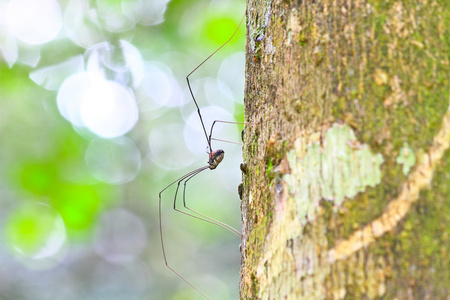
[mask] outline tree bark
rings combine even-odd
[[[247,125],[244,132],[244,157],[242,198],[243,230],[240,299],[448,299],[450,292],[449,230],[450,226],[450,154],[447,150],[450,144],[449,80],[450,68],[450,6],[447,1],[418,0],[414,1],[304,0],[248,0],[247,23],[245,114]]]

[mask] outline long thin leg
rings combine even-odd
[[[207,299],[209,299],[205,294],[201,292],[198,288],[189,281],[170,266],[167,259],[165,251],[163,235],[162,218],[162,210],[161,206],[162,198],[161,196],[163,192],[169,188],[169,187],[178,182],[178,187],[180,183],[180,182],[193,175],[195,175],[209,168],[209,166],[205,166],[205,167],[200,168],[190,172],[187,174],[174,181],[164,188],[159,194],[159,219],[160,235],[162,251],[166,267],[168,268],[179,277],[193,288],[204,297]]]
[[[194,213],[203,217],[203,221],[209,222],[214,224],[228,231],[236,236],[241,240],[242,236],[240,232],[236,229],[227,224],[210,217],[195,210],[188,207],[185,200],[186,188],[187,182],[191,179],[198,174],[195,174],[184,180],[183,199],[183,206],[188,210]]]
[[[208,137],[208,142],[210,146],[211,144],[211,140],[213,140],[225,142],[236,144],[240,144],[242,143],[233,142],[219,139],[213,138],[212,137],[213,129],[215,124],[218,123],[236,124],[249,124],[246,122],[241,122],[229,121],[215,120],[212,124],[210,131],[210,133]]]
[[[202,295],[206,298],[209,299],[205,294],[201,292],[198,288],[170,266],[168,262],[165,250],[163,234],[162,217],[162,193],[170,187],[176,183],[177,183],[177,187],[175,192],[174,199],[173,209],[176,211],[186,215],[218,226],[230,232],[239,238],[242,237],[239,231],[230,226],[229,225],[214,219],[199,212],[190,208],[186,205],[185,196],[187,182],[191,179],[196,175],[205,170],[209,168],[209,166],[204,166],[188,173],[176,180],[171,183],[162,190],[159,194],[159,214],[160,236],[163,256],[166,266],[174,273]],[[176,208],[176,204],[177,196],[181,182],[184,182],[183,195],[183,206],[190,211],[194,213],[193,214],[185,212]]]
[[[226,140],[221,139],[211,138],[211,142],[212,140],[217,141],[223,142],[230,143],[238,145],[242,145],[242,143],[238,142],[234,142]]]
[[[209,165],[190,172],[176,180],[164,188],[159,194],[159,216],[160,236],[163,255],[166,266],[174,273],[193,288],[200,294],[207,299],[210,299],[194,285],[171,267],[168,263],[165,251],[163,235],[162,218],[162,210],[161,206],[162,198],[162,193],[174,184],[177,183],[177,187],[174,199],[174,209],[189,216],[217,225],[230,231],[225,224],[208,217],[189,208],[185,204],[185,199],[186,182],[199,173],[209,168]],[[189,90],[197,110],[208,145],[208,153],[212,153],[211,142],[211,138],[208,139],[207,132],[201,115],[200,110],[189,82],[189,77],[200,67],[231,40],[236,34],[245,18],[245,12],[238,26],[229,39],[212,53],[187,75],[186,78]],[[180,184],[183,180],[184,182],[183,199],[184,207],[189,210],[197,214],[206,217],[204,218],[191,214],[176,209],[176,199]],[[238,237],[240,237],[239,233]]]
[[[207,167],[198,169],[191,172],[187,174],[181,178],[177,182],[177,188],[175,192],[173,209],[176,211],[188,216],[219,226],[229,231],[226,227],[221,226],[218,221],[215,222],[189,213],[183,211],[176,208],[176,204],[177,196],[181,182],[185,180],[189,177],[190,178],[196,175],[206,169],[210,167],[209,166]],[[207,217],[208,218],[214,220],[214,219]]]
[[[191,88],[189,80],[189,76],[191,75],[207,61],[216,53],[230,41],[235,36],[242,24],[245,18],[245,14],[244,14],[238,26],[229,39],[205,59],[195,68],[186,76],[186,78],[189,90],[193,100],[197,108],[197,112],[199,116],[204,132],[206,140],[207,140],[209,149],[208,153],[212,152],[211,143],[210,139],[208,139],[208,137],[206,129],[201,115],[199,106],[198,105],[193,92]]]

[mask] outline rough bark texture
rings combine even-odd
[[[249,0],[247,16],[247,46],[245,110],[247,125],[244,134],[244,158],[242,200],[243,228],[241,283],[241,299],[448,299],[450,292],[450,262],[448,258],[450,222],[450,154],[447,150],[450,143],[449,82],[450,66],[450,7],[448,0],[384,1],[337,0],[333,1]]]

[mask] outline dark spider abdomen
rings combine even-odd
[[[223,160],[224,156],[224,151],[220,149],[219,149],[210,153],[209,158],[209,162],[208,160],[209,167],[211,170],[215,169],[222,160]]]

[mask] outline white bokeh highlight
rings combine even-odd
[[[102,42],[104,39],[101,29],[98,23],[96,11],[90,8],[88,0],[71,0],[68,4],[64,13],[64,27],[67,37],[79,46],[86,48],[95,44]]]
[[[122,1],[123,13],[130,18],[143,25],[155,25],[160,23],[164,21],[164,14],[168,4],[169,0],[135,0],[133,1]]]
[[[165,124],[161,126],[153,126],[149,136],[150,157],[153,162],[158,166],[165,169],[179,169],[188,166],[194,162],[195,158],[187,148],[183,140],[183,136],[184,124],[180,123],[174,123],[170,124]]]
[[[140,84],[144,76],[144,63],[141,55],[139,51],[135,46],[124,40],[119,41],[120,46],[115,46],[107,42],[103,42],[95,45],[86,50],[85,56],[88,57],[86,65],[86,71],[100,74],[104,77],[108,76],[108,79],[113,80],[123,85],[128,85],[134,88]]]
[[[77,55],[79,56],[72,57],[61,63],[39,69],[34,71],[30,73],[30,77],[36,84],[40,85],[46,89],[51,90],[58,90],[64,80],[74,74],[79,73],[84,71],[84,61],[82,55]]]
[[[190,83],[196,99],[199,106],[204,106],[208,104],[212,106],[219,106],[228,111],[234,114],[234,107],[235,103],[233,98],[233,94],[229,87],[222,81],[214,78],[206,77],[208,78],[204,78],[193,80],[192,79]],[[184,95],[188,100],[194,104],[188,88],[185,88]],[[190,109],[196,109],[194,105],[187,107]]]
[[[95,1],[96,6],[97,16],[101,26],[108,31],[113,32],[120,32],[124,31],[129,30],[135,27],[136,22],[123,13],[122,2],[129,2],[133,3],[133,0],[129,1],[118,1],[100,0]]]
[[[90,130],[97,135],[106,138],[114,138],[125,134],[133,128],[138,119],[138,110],[134,95],[131,90],[113,81],[101,80],[96,80],[96,83],[90,85],[84,92],[80,102],[80,115],[84,125]]]
[[[62,27],[62,18],[60,8],[58,4],[55,0],[11,0],[7,5],[5,10],[6,24],[10,32],[14,34],[16,38],[28,44],[33,45],[46,43],[54,39],[58,34]]]
[[[186,124],[183,131],[184,141],[191,153],[198,155],[205,155],[208,146],[206,137],[197,112],[195,109],[186,120]],[[230,112],[223,108],[218,106],[208,106],[201,109],[202,117],[208,137],[209,137],[212,125],[215,120],[227,121],[234,122],[234,118]],[[212,137],[233,142],[239,142],[239,134],[237,130],[237,126],[233,124],[216,123],[214,126]],[[213,150],[217,150],[217,141],[211,141],[212,143]]]
[[[125,63],[123,68],[127,70],[131,74],[132,80],[131,84],[135,89],[140,84],[144,76],[144,63],[141,55],[138,49],[133,45],[125,40],[121,40],[120,43]]]
[[[245,70],[245,52],[238,52],[229,56],[224,60],[219,69],[218,78],[220,81],[225,83],[227,87],[229,87],[233,94],[234,101],[238,103],[242,103],[244,98]]]
[[[80,46],[87,48],[104,40],[104,31],[115,33],[132,32],[138,23],[146,26],[160,24],[164,19],[164,13],[167,7],[168,0],[138,0],[116,1],[99,0],[94,2],[87,0],[71,0],[67,6],[64,15],[64,24],[67,35],[71,40]]]
[[[81,72],[71,76],[64,81],[59,90],[57,96],[57,105],[61,115],[65,118],[75,126],[82,126],[84,125],[80,115],[80,100],[83,96],[86,90],[93,84],[97,81],[103,80],[99,77],[98,80],[94,74],[90,74],[86,72]]]
[[[144,76],[140,85],[137,89],[138,96],[139,94],[141,111],[149,112],[154,111],[163,106],[170,107],[176,107],[182,105],[186,102],[184,98],[180,87],[173,75],[171,69],[162,63],[154,62],[145,62]]]
[[[114,138],[125,134],[133,128],[138,119],[138,110],[134,95],[130,89],[115,82],[106,80],[97,74],[85,72],[81,72],[66,79],[59,90],[57,97],[57,102],[60,113],[75,126],[81,126],[85,127],[98,136],[105,138]]]

